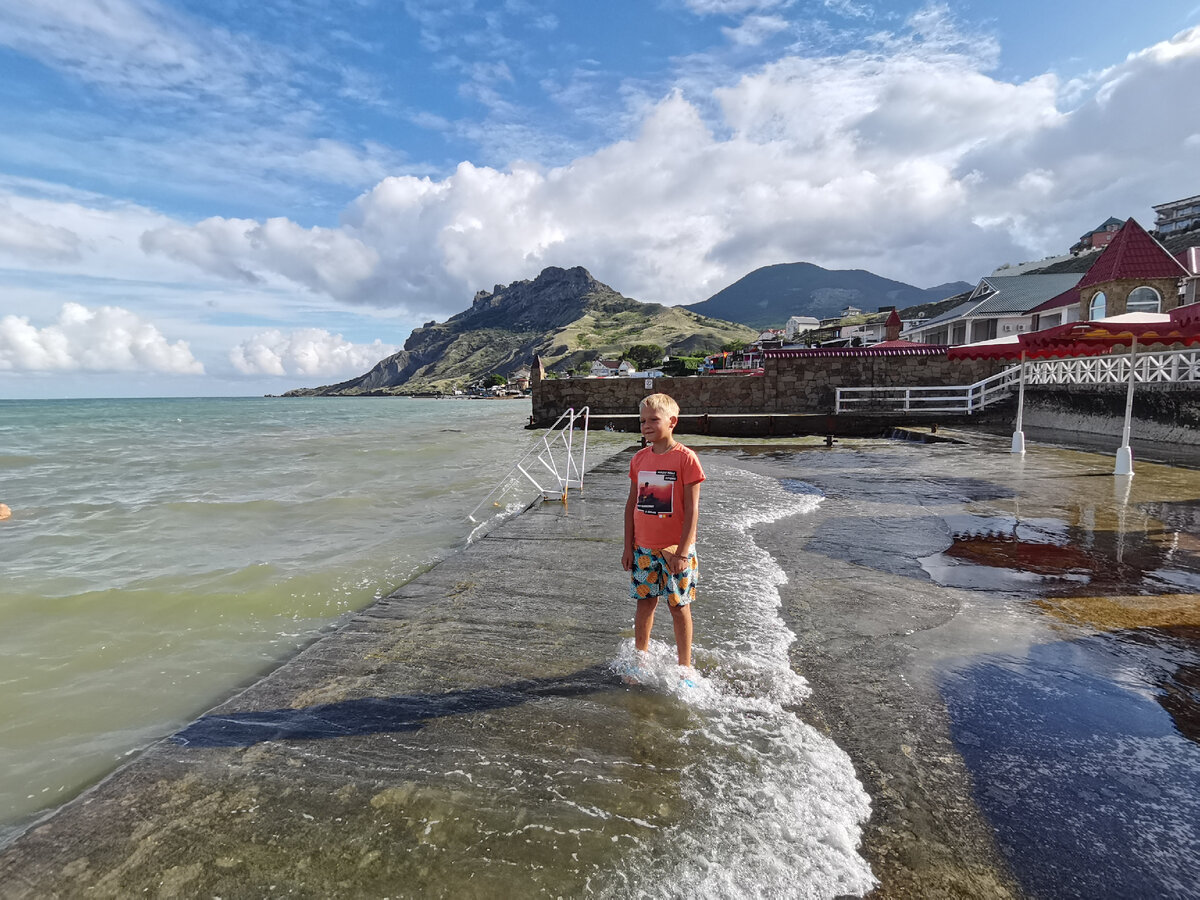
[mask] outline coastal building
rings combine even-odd
[[[522,392],[528,390],[531,376],[531,368],[526,365],[519,368],[509,376],[508,381],[510,387],[514,387]]]
[[[1175,257],[1188,272],[1188,276],[1181,285],[1179,292],[1180,298],[1180,305],[1189,305],[1200,301],[1200,246],[1195,246],[1178,253]]]
[[[763,349],[756,343],[743,348],[729,351],[724,351],[706,357],[704,363],[699,374],[743,374],[761,370],[763,359]]]
[[[823,328],[838,324],[846,320],[862,315],[863,311],[859,308],[848,305],[842,309],[840,313],[836,316],[826,317],[819,320],[819,325]]]
[[[1082,235],[1077,243],[1070,248],[1070,253],[1075,256],[1088,252],[1102,249],[1108,245],[1124,223],[1115,217],[1110,217],[1096,228]]]
[[[797,336],[801,340],[792,343],[813,347],[862,347],[875,345],[887,339],[890,320],[895,317],[897,337],[902,323],[894,306],[881,306],[876,313],[865,314],[856,307],[847,307],[839,317],[831,317],[821,320],[819,327],[809,329]],[[771,349],[764,345],[764,349]]]
[[[1200,195],[1190,197],[1154,206],[1156,216],[1155,229],[1161,234],[1165,235],[1200,227]]]
[[[898,339],[902,326],[902,321],[894,306],[882,306],[876,313],[868,315],[859,323],[844,329],[841,338],[841,345],[869,347],[885,341],[894,341]]]
[[[792,316],[787,321],[783,330],[787,339],[793,340],[798,336],[808,331],[816,329],[820,326],[820,320],[811,316]]]
[[[635,367],[626,360],[596,360],[591,364],[590,377],[603,377],[626,376],[635,371]]]
[[[1127,313],[1165,313],[1183,304],[1181,292],[1185,295],[1194,274],[1180,260],[1173,256],[1131,217],[1114,236],[1091,267],[1076,284],[1032,310],[1035,317],[1034,331],[1073,321],[1090,321]]]
[[[1033,330],[1033,311],[1049,300],[1059,296],[1077,284],[1083,276],[1079,273],[988,276],[982,279],[964,302],[901,333],[900,338],[917,343],[956,346],[1013,335]]]

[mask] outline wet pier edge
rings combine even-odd
[[[574,728],[579,754],[603,766],[613,746],[593,740],[581,698],[600,699],[626,690],[605,664],[632,617],[618,563],[628,456],[620,454],[589,473],[583,496],[534,506],[362,612],[262,680],[149,750],[0,850],[0,898],[67,896],[496,896],[476,860],[440,858],[433,852],[450,831],[493,822],[536,824],[544,810],[507,808],[500,784],[484,790],[444,777],[457,763],[470,770],[474,728],[522,750]],[[975,796],[938,682],[940,661],[989,647],[1012,623],[1012,613],[971,590],[934,582],[920,561],[948,550],[955,518],[981,501],[1004,513],[1029,496],[1031,483],[1058,499],[1093,491],[1112,501],[1111,459],[1097,455],[1035,449],[1022,461],[1003,452],[1003,439],[963,434],[970,447],[878,442],[700,447],[701,456],[822,491],[827,498],[816,512],[757,527],[753,538],[784,568],[789,582],[780,588],[785,620],[798,637],[790,659],[815,690],[798,714],[847,751],[873,802],[862,849],[880,883],[872,898],[1023,897]],[[533,829],[521,844],[488,850],[529,872],[528,892],[576,893],[584,886],[542,865],[560,851],[544,833]],[[1146,496],[1183,490],[1167,477],[1146,473],[1135,484]],[[731,488],[711,479],[704,495]]]

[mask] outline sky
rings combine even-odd
[[[1154,225],[1153,205],[1200,194],[1200,0],[1029,0],[937,2],[841,0],[0,0],[0,398],[259,395],[350,379],[401,347],[413,328],[465,310],[478,290],[532,278],[547,266],[580,267],[628,297],[673,305],[701,301],[760,266],[805,260],[831,269],[860,268],[923,287],[982,278],[1000,265],[1057,255],[1111,215]]]

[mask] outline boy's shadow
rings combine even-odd
[[[428,720],[460,714],[509,708],[544,697],[571,697],[588,695],[620,687],[620,682],[607,665],[597,664],[564,676],[516,681],[507,684],[466,689],[439,694],[417,694],[395,697],[371,697],[301,708],[209,715],[200,718],[170,738],[174,742],[191,747],[247,747],[261,742],[284,739],[309,740],[417,730]]]

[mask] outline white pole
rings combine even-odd
[[[1132,476],[1134,473],[1131,447],[1129,445],[1131,430],[1131,421],[1135,379],[1135,370],[1137,343],[1134,334],[1130,350],[1129,363],[1129,374],[1127,390],[1126,406],[1122,437],[1122,444],[1117,451],[1114,472],[1115,476]]]
[[[1020,359],[1020,374],[1018,408],[1015,429],[1012,439],[1011,454],[1025,454],[1025,440],[1023,432],[1023,409],[1026,379],[1026,351],[1022,348]]]

